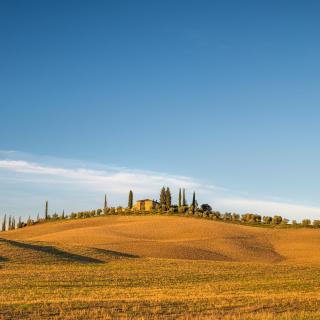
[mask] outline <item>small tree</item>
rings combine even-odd
[[[232,213],[232,221],[239,221],[240,219],[240,215],[236,213]]]
[[[182,199],[181,188],[179,188],[179,201],[178,203],[179,209],[182,205]]]
[[[311,224],[311,223],[310,219],[303,219],[302,221],[302,225],[305,226],[310,226]]]
[[[12,219],[10,214],[8,222],[8,230],[11,230],[11,219]]]
[[[26,222],[27,226],[31,226],[33,224],[33,220],[32,222],[30,215],[27,220],[27,224]]]
[[[272,220],[272,217],[268,216],[264,216],[263,219],[263,223],[266,224],[271,224]]]
[[[132,209],[133,205],[133,194],[132,190],[129,191],[128,202],[128,208],[131,209]]]
[[[320,226],[320,220],[314,220],[313,222],[313,226],[317,228],[319,228]]]
[[[272,219],[272,224],[278,225],[282,222],[283,218],[281,216],[277,215],[275,215]]]
[[[23,225],[22,224],[21,217],[19,217],[18,224],[17,223],[17,228],[22,228]]]
[[[53,221],[54,220],[58,220],[59,219],[59,215],[55,212],[52,216]],[[30,217],[29,216],[29,218],[30,218]]]
[[[212,211],[212,207],[208,204],[203,204],[199,207],[205,212],[211,212]]]
[[[65,219],[65,214],[64,210],[63,210],[61,218],[64,219]]]

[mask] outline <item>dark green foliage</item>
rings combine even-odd
[[[17,228],[22,228],[23,227],[23,223],[22,222],[21,217],[19,217],[18,224],[17,223]]]
[[[128,208],[131,209],[132,209],[133,205],[133,194],[132,190],[129,191],[128,202]]]
[[[53,221],[54,220],[58,220],[59,219],[59,215],[55,212],[52,216]]]
[[[232,221],[232,214],[230,212],[226,212],[223,217],[223,220],[228,221]]]
[[[212,207],[208,204],[203,204],[199,207],[205,212],[211,212],[212,211]]]
[[[182,203],[183,206],[187,206],[186,198],[185,193],[185,189],[183,188]]]
[[[11,223],[11,230],[14,230],[16,228],[16,224],[15,219],[13,216]]]
[[[11,230],[11,219],[12,219],[10,214],[8,222],[8,230]]]
[[[308,219],[303,219],[302,221],[302,225],[305,226],[310,226],[311,225],[311,221]]]
[[[166,205],[166,191],[164,186],[161,190],[160,195],[160,205],[161,207]]]
[[[184,214],[188,211],[188,207],[186,206],[181,206],[178,208],[178,212],[182,214]]]
[[[232,213],[232,221],[239,221],[240,219],[240,215],[236,213]]]
[[[278,225],[282,222],[283,218],[281,216],[277,215],[275,215],[272,219],[272,224]]]
[[[313,226],[317,228],[319,228],[320,226],[320,220],[314,220],[313,222]]]
[[[30,215],[27,220],[27,224],[26,222],[27,226],[31,226],[33,224],[33,220],[32,222]]]
[[[3,219],[2,226],[2,231],[6,231],[6,214],[5,214]]]
[[[179,204],[178,202],[179,209],[182,205],[182,199],[181,188],[179,188]]]
[[[63,210],[61,218],[64,219],[65,219],[65,214],[64,210]]]
[[[247,213],[248,214],[243,214],[241,218],[242,221],[246,223],[261,223],[261,216],[257,214]]]
[[[166,210],[169,210],[171,206],[171,192],[168,186],[165,192],[165,202]]]
[[[264,216],[263,219],[263,223],[266,224],[271,224],[272,220],[272,217],[268,216]]]
[[[105,193],[104,205],[104,209],[107,209],[107,197]]]
[[[195,192],[193,192],[192,205],[192,212],[194,215],[196,207],[196,203]]]
[[[72,212],[70,215],[70,219],[74,219],[77,218],[77,213]]]
[[[48,220],[49,217],[48,212],[48,201],[46,201],[45,206],[45,220]]]

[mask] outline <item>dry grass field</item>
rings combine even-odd
[[[110,216],[95,218],[52,222],[0,234],[0,319],[199,319],[320,319],[320,229],[279,229],[251,227],[193,218],[158,216]]]

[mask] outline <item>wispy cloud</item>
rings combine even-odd
[[[42,158],[35,162],[30,155],[26,156],[10,151],[12,152],[0,152],[0,176],[5,173],[7,183],[14,181],[14,188],[6,192],[7,202],[12,198],[16,201],[15,195],[20,193],[19,183],[27,183],[34,186],[43,187],[50,185],[55,185],[50,189],[54,198],[55,189],[62,187],[71,189],[74,185],[83,190],[83,196],[86,191],[96,192],[100,198],[102,192],[109,192],[116,200],[123,201],[129,189],[133,189],[136,195],[143,196],[157,197],[161,186],[169,186],[176,192],[179,187],[183,187],[190,191],[196,191],[201,202],[211,203],[216,209],[221,211],[252,212],[271,215],[278,213],[290,218],[300,219],[307,216],[313,219],[320,217],[320,208],[283,201],[275,201],[271,199],[257,199],[241,196],[235,192],[201,181],[191,177],[179,176],[156,172],[139,170],[121,167],[84,164],[80,165],[78,161],[65,161],[65,165],[62,165],[64,159],[59,159],[59,165],[50,164],[50,158]],[[66,192],[59,201],[66,207],[72,208],[72,196]],[[0,212],[6,208],[0,208]]]
[[[113,167],[105,170],[98,170],[82,168],[60,168],[22,160],[0,160],[0,168],[20,173],[29,174],[41,179],[41,176],[53,176],[59,178],[63,178],[66,180],[60,180],[60,182],[76,181],[88,185],[94,189],[103,191],[113,189],[111,191],[123,193],[128,191],[128,188],[134,188],[138,192],[144,193],[159,189],[159,186],[164,185],[169,185],[173,187],[183,186],[187,188],[200,188],[201,184],[190,178],[186,177],[162,174],[148,171],[132,170],[125,168],[117,168]]]

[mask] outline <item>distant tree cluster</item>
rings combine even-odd
[[[115,215],[146,214],[175,214],[187,216],[191,216],[234,223],[252,225],[270,226],[307,227],[320,228],[320,220],[314,220],[312,223],[310,219],[303,219],[300,224],[294,219],[289,225],[289,220],[279,215],[269,216],[263,216],[253,213],[248,213],[242,214],[227,212],[223,213],[213,210],[211,205],[205,203],[199,206],[197,201],[195,192],[193,192],[190,205],[187,204],[185,188],[179,189],[178,200],[178,204],[173,204],[171,191],[169,187],[162,187],[160,191],[159,201],[154,201],[155,206],[147,210],[143,209],[139,210],[133,205],[133,191],[130,190],[128,196],[128,206],[124,208],[120,206],[116,207],[109,207],[106,194],[104,198],[103,209],[100,208],[86,211],[73,212],[66,216],[64,209],[60,215],[57,213],[49,214],[49,203],[45,200],[44,218],[40,218],[38,213],[36,221],[30,218],[23,222],[20,216],[17,223],[15,217],[10,215],[4,215],[1,227],[1,231],[7,231],[34,225],[35,224],[58,220],[69,219],[82,219],[104,215]]]

